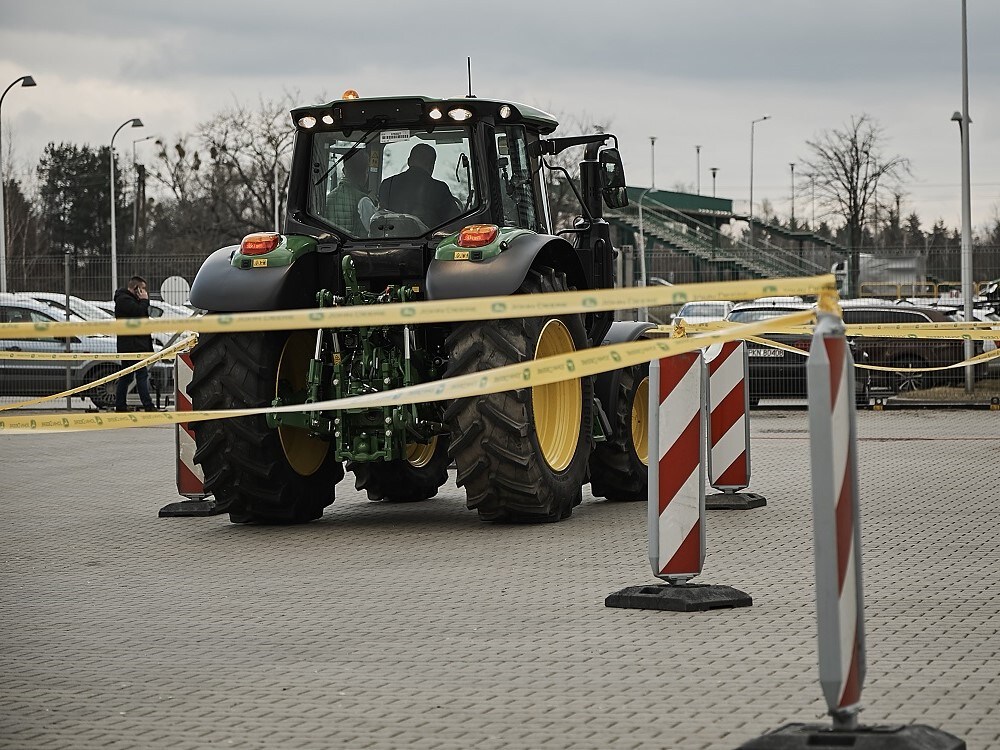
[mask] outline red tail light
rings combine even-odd
[[[464,248],[474,248],[486,246],[493,242],[498,233],[498,227],[495,225],[480,225],[467,226],[461,230],[457,243],[458,246]]]
[[[264,232],[247,235],[242,241],[241,246],[241,253],[248,256],[265,254],[275,249],[280,243],[281,238],[279,234],[274,232]]]

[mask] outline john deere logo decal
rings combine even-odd
[[[507,311],[507,305],[502,302],[496,302],[491,305],[492,312],[497,313],[501,313]]]

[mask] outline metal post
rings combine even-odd
[[[789,163],[791,175],[790,182],[790,227],[794,232],[795,226],[795,205],[794,201],[795,195],[795,183],[794,179],[795,163]]]
[[[700,145],[695,145],[696,153],[696,189],[697,195],[701,195],[700,170]]]
[[[276,156],[276,160],[274,170],[274,230],[276,233],[280,232],[279,207],[279,175],[278,168],[279,164]]]
[[[962,0],[962,111],[961,115],[962,181],[962,233],[961,256],[961,279],[964,304],[964,318],[966,322],[972,322],[973,296],[972,284],[973,268],[971,229],[970,142],[969,127],[971,123],[969,112],[967,25],[967,0]],[[965,392],[971,394],[974,389],[974,368],[968,365],[965,369]],[[968,340],[964,342],[964,353],[966,359],[972,358],[974,350],[972,341]]]
[[[650,136],[651,156],[651,172],[650,189],[655,189],[655,144],[656,136]]]
[[[716,176],[719,168],[715,167],[711,167],[710,171],[712,175],[712,188],[713,190],[712,194],[713,198],[716,197]]]
[[[127,126],[142,128],[143,124],[139,118],[131,118],[120,125],[115,131],[112,137],[109,150],[110,176],[110,204],[111,232],[111,292],[112,298],[117,288],[117,258],[116,235],[116,212],[115,189],[115,164],[114,141],[120,131]]]
[[[0,95],[0,292],[8,292],[7,277],[6,238],[5,187],[3,172],[2,123],[2,105],[3,99],[12,87],[21,82],[21,87],[32,87],[37,85],[32,76],[28,75],[19,78],[12,82]]]
[[[68,249],[64,251],[64,279],[65,301],[65,320],[69,323],[70,317],[70,252]],[[67,359],[65,370],[65,390],[70,390],[72,386],[71,368],[72,362]],[[71,352],[71,337],[65,337],[65,350],[67,353]],[[66,409],[72,409],[72,396],[66,396]]]
[[[651,186],[642,192],[638,203],[639,225],[639,241],[638,254],[640,269],[640,287],[647,287],[646,249],[644,235],[643,213],[642,202],[645,196],[653,187]],[[638,316],[640,321],[648,321],[648,308],[644,307],[639,309]]]
[[[750,168],[749,191],[749,243],[752,247],[754,238],[753,217],[753,172],[754,150],[754,132],[755,126],[758,122],[762,122],[770,118],[770,115],[765,115],[762,117],[751,121],[750,153]]]

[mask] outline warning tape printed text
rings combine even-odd
[[[436,323],[530,317],[676,305],[689,301],[720,299],[750,299],[778,294],[813,295],[836,289],[833,274],[813,277],[740,281],[649,287],[601,289],[498,297],[484,297],[388,304],[210,315],[188,318],[144,318],[113,320],[40,323],[0,323],[0,339],[25,339],[97,334],[139,334],[183,330],[203,333],[310,329]]]
[[[590,376],[709,346],[765,333],[776,323],[789,325],[804,324],[814,319],[813,311],[805,311],[724,331],[677,339],[656,338],[581,350],[569,355],[557,355],[457,377],[383,392],[308,404],[236,410],[153,413],[127,413],[102,416],[90,415],[16,417],[0,419],[0,433],[71,432],[183,423],[275,413],[342,410],[349,408],[371,408],[456,399],[523,388],[537,387],[567,379]]]

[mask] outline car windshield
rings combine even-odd
[[[724,318],[727,312],[727,304],[724,302],[696,302],[692,303],[687,303],[681,307],[678,313],[678,317],[692,316]]]
[[[384,237],[416,237],[444,228],[475,207],[479,200],[475,190],[476,181],[469,128],[442,126],[431,131],[404,128],[376,129],[364,133],[318,132],[313,136],[311,175],[308,188],[308,207],[312,215],[353,238]]]

